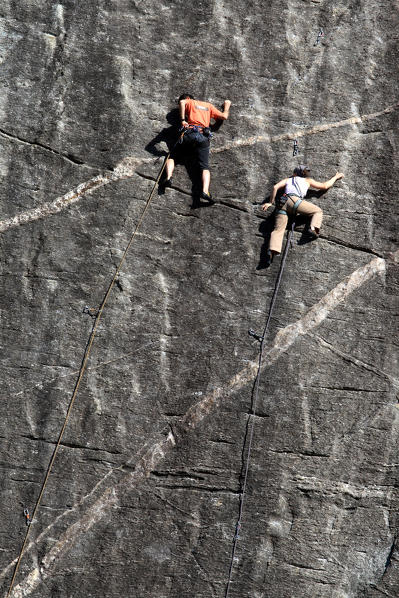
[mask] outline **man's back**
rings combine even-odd
[[[209,102],[201,101],[193,99],[187,99],[185,104],[186,118],[189,125],[195,125],[203,127],[209,127],[211,118],[217,119],[223,116],[221,112],[217,109]]]

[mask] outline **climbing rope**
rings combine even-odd
[[[271,301],[266,322],[262,336],[258,336],[249,331],[251,335],[257,337],[261,344],[260,345],[257,374],[252,395],[252,404],[251,413],[249,417],[249,436],[247,453],[245,466],[244,477],[241,488],[239,510],[235,531],[228,577],[225,593],[225,598],[228,598],[231,584],[237,545],[241,528],[241,524],[243,515],[245,495],[253,441],[257,402],[258,402],[261,369],[266,338],[274,307],[278,293],[286,261],[289,249],[292,245],[292,241],[295,224],[295,220],[293,220],[291,228],[288,234],[287,239],[280,265],[279,271]],[[246,437],[244,441],[244,447],[246,442]]]
[[[49,478],[66,428],[72,411],[83,376],[85,372],[98,327],[105,307],[109,297],[118,277],[129,250],[139,230],[152,199],[156,188],[162,175],[171,152],[169,152],[165,159],[161,169],[158,175],[135,228],[126,247],[102,302],[97,312],[90,336],[87,344],[82,363],[70,402],[59,437],[49,464],[45,478],[35,506],[31,516],[30,520],[14,571],[6,597],[10,597],[26,546],[29,537],[32,524],[36,517]],[[175,145],[179,142],[184,133],[182,133]]]

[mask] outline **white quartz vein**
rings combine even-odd
[[[110,183],[133,177],[138,166],[153,162],[153,158],[141,158],[125,157],[115,168],[112,172],[94,177],[80,184],[74,189],[50,202],[45,203],[38,207],[21,213],[0,222],[0,233],[8,230],[58,213],[79,201],[86,195]],[[211,153],[218,153],[234,149],[238,147],[254,145],[260,143],[273,143],[287,139],[293,139],[325,132],[337,128],[363,123],[391,113],[399,108],[399,102],[379,111],[334,122],[321,124],[299,131],[284,133],[275,136],[265,135],[260,135],[234,140],[224,145],[214,147]]]
[[[180,442],[168,429],[160,432],[142,451],[140,456],[135,455],[122,467],[117,468],[121,477],[119,481],[101,491],[101,495],[84,508],[84,498],[78,506],[56,518],[58,523],[72,512],[80,514],[74,523],[67,525],[63,533],[53,544],[42,560],[39,572],[35,566],[14,589],[13,598],[26,597],[51,575],[51,570],[55,565],[91,527],[97,524],[109,513],[110,509],[118,507],[119,497],[122,493],[132,489],[145,480],[171,450]],[[265,353],[262,369],[269,367],[295,343],[299,338],[315,329],[323,323],[332,311],[347,300],[349,296],[378,275],[384,275],[386,268],[386,261],[381,258],[375,258],[356,270],[337,285],[312,307],[302,318],[280,330]],[[232,394],[252,383],[257,373],[258,361],[252,361],[222,386],[214,389],[191,407],[180,421],[179,428],[186,433],[194,429],[223,401],[227,401]],[[53,523],[36,539],[36,544],[50,534],[54,537]],[[0,574],[3,578],[14,564],[10,563]],[[110,472],[96,486],[97,491],[110,476]],[[396,259],[399,255],[398,250],[391,258]],[[35,542],[31,542],[27,550],[31,549]],[[94,489],[87,498],[94,495]]]

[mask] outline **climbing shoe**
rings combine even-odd
[[[306,230],[306,234],[310,240],[315,240],[318,238],[319,234],[316,230],[309,227],[307,231]]]
[[[200,198],[208,201],[208,202],[213,204],[215,203],[213,199],[211,194],[210,193],[206,193],[203,191],[202,190]]]
[[[163,185],[161,185],[165,188],[169,188],[172,187],[172,178],[171,178],[164,180]]]
[[[269,251],[268,249],[265,262],[265,267],[270,267],[271,264],[273,259],[273,255],[270,249]]]
[[[260,259],[262,260],[256,268],[257,271],[263,270],[270,267],[273,260],[274,255],[271,250],[268,250],[264,259]]]

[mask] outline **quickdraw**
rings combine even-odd
[[[263,340],[263,336],[262,336],[258,334],[251,328],[248,330],[248,334],[260,342],[264,341]]]
[[[83,309],[82,313],[90,315],[92,317],[96,317],[98,313],[98,309],[97,308],[89,307],[87,304]]]
[[[24,514],[27,527],[28,526],[30,525],[32,520],[31,519],[30,513],[28,509],[26,507],[24,510]]]
[[[324,32],[322,28],[320,28],[319,33],[318,33],[316,41],[314,45],[318,45],[322,37],[324,37]]]

